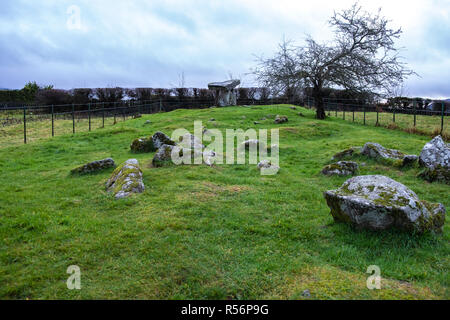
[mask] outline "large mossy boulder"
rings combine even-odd
[[[91,162],[71,170],[71,174],[77,174],[81,175],[101,171],[105,169],[114,167],[115,163],[113,159],[109,158],[106,159],[100,160],[99,160]]]
[[[155,150],[159,149],[162,145],[176,145],[176,143],[170,139],[167,135],[162,132],[158,131],[152,137],[152,139]]]
[[[175,145],[175,142],[170,139],[167,135],[159,131],[150,137],[144,137],[138,138],[133,141],[130,146],[131,151],[135,153],[144,153],[157,151],[163,144],[170,145]]]
[[[402,184],[390,178],[379,175],[361,176],[354,177],[348,180],[337,190],[326,191],[324,195],[333,217],[335,221],[344,222],[348,223],[358,228],[378,231],[396,227],[395,228],[413,233],[421,233],[432,230],[440,232],[445,221],[445,207],[441,204],[430,203],[426,201],[421,201],[414,192]]]
[[[450,146],[444,142],[441,136],[437,136],[425,145],[421,152],[419,159],[419,164],[425,168],[419,175],[421,177],[430,182],[436,181],[443,182],[449,184],[450,182]]]
[[[356,162],[348,161],[338,161],[340,162],[330,164],[325,166],[322,170],[321,173],[328,176],[334,176],[332,175],[342,176],[355,175],[358,171],[358,165]]]
[[[137,138],[131,143],[130,148],[132,152],[137,153],[151,152],[156,151],[156,150],[154,146],[153,141],[151,137],[149,138],[143,137],[141,138]]]
[[[109,179],[106,184],[107,191],[113,193],[115,198],[118,199],[126,197],[134,193],[139,193],[144,192],[145,188],[142,177],[142,172],[140,168],[138,160],[134,159],[130,159],[125,162],[116,168]]]
[[[163,144],[157,151],[154,156],[152,161],[152,165],[155,167],[160,167],[171,164],[173,163],[172,158],[172,151],[177,152],[180,157],[183,155],[183,149],[177,146],[171,145]]]
[[[395,166],[402,167],[413,163],[417,161],[418,157],[414,155],[407,155],[395,149],[388,149],[377,143],[369,142],[363,146],[361,150],[361,154],[374,159],[383,161],[384,163],[391,164]]]

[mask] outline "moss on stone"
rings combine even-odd
[[[151,152],[156,151],[153,141],[151,137],[149,138],[144,137],[140,138],[134,139],[130,147],[131,151],[135,153],[140,153]]]

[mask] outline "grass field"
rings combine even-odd
[[[440,134],[441,124],[441,117],[438,115],[434,116],[416,115],[416,124],[415,128],[413,115],[403,114],[396,114],[394,124],[392,113],[379,113],[378,120],[380,125],[390,129],[403,130],[408,132],[431,136],[436,134]],[[52,136],[51,115],[39,115],[43,118],[38,121],[31,121],[34,116],[27,113],[27,142],[32,143],[37,141],[46,140]],[[24,132],[23,123],[19,123],[14,125],[0,126],[0,148],[10,146],[24,144]],[[60,115],[56,115],[54,123],[54,133],[56,136],[73,133],[73,122],[69,115],[65,119]],[[362,125],[364,122],[364,112],[355,112],[355,116],[350,112],[345,112],[345,117],[342,111],[337,112],[331,111],[326,115],[342,119]],[[75,123],[75,132],[89,132],[89,124],[85,113],[83,118],[77,113]],[[442,135],[446,141],[450,141],[450,116],[444,117],[444,128]],[[91,118],[91,129],[102,128],[103,122],[100,114],[99,113]],[[375,112],[366,112],[366,125],[371,126],[375,126],[377,122],[377,117]],[[8,117],[22,121],[23,115],[20,111],[12,114],[0,114],[0,119]],[[105,126],[109,126],[114,125],[114,118],[110,116],[105,118]],[[119,113],[116,118],[116,123],[131,118],[128,116],[124,119]]]
[[[394,231],[379,233],[354,230],[347,225],[334,223],[323,196],[325,190],[338,188],[347,178],[322,176],[318,173],[335,152],[370,141],[417,155],[430,137],[372,126],[363,126],[331,117],[324,121],[314,120],[314,111],[301,108],[294,110],[285,105],[269,106],[217,108],[201,110],[179,110],[145,116],[92,131],[63,135],[24,145],[7,146],[3,141],[0,150],[0,299],[186,299],[306,299],[301,293],[308,288],[312,299],[448,299],[450,255],[448,217],[443,234],[410,235]],[[255,165],[177,166],[158,168],[149,167],[154,154],[131,154],[129,146],[133,138],[150,135],[159,129],[170,135],[173,130],[182,127],[192,131],[194,120],[201,120],[207,128],[280,128],[280,173],[275,176],[261,176]],[[87,176],[70,176],[69,171],[78,165],[111,156],[118,164],[133,157],[139,160],[144,173],[145,192],[122,200],[115,200],[103,188],[113,169]],[[449,185],[437,183],[430,184],[416,178],[419,168],[396,169],[362,158],[361,174],[384,174],[408,186],[422,199],[442,203],[450,209]],[[379,265],[383,279],[381,291],[366,289],[367,269],[369,265]],[[67,268],[77,264],[81,270],[81,290],[67,290]],[[276,114],[288,116],[289,122],[279,126],[272,122]],[[143,125],[149,118],[153,124]],[[297,116],[300,110],[306,117]]]

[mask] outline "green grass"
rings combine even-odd
[[[365,126],[334,118],[323,121],[315,120],[313,111],[301,108],[292,111],[287,105],[272,106],[216,108],[201,110],[180,110],[150,115],[86,133],[60,136],[50,139],[0,149],[0,240],[0,298],[7,299],[119,299],[302,299],[302,290],[309,289],[313,299],[448,299],[449,241],[448,217],[443,234],[410,235],[393,231],[381,233],[354,230],[347,225],[334,223],[323,196],[323,191],[338,188],[346,177],[325,177],[318,173],[335,152],[370,141],[416,155],[430,138],[372,126]],[[161,130],[170,135],[174,129],[182,127],[192,131],[194,120],[201,120],[209,128],[280,128],[280,173],[275,176],[261,176],[255,165],[177,166],[158,168],[149,167],[153,154],[131,154],[129,148],[132,139]],[[86,162],[111,156],[118,164],[130,158],[138,158],[143,169],[146,192],[123,200],[115,200],[103,188],[113,169],[87,176],[71,176],[68,171]],[[410,187],[422,199],[450,206],[449,185],[425,182],[415,177],[420,168],[396,169],[361,158],[367,164],[360,169],[361,174],[384,174]],[[382,290],[366,289],[367,269],[369,265],[381,266]],[[74,264],[81,268],[81,290],[68,290],[66,268]],[[289,122],[279,126],[272,122],[276,114],[288,116]],[[307,117],[297,116],[298,111],[303,112]],[[150,118],[152,125],[143,125]]]
[[[382,126],[390,129],[401,130],[411,133],[415,133],[425,135],[433,135],[441,134],[446,141],[450,141],[450,116],[444,116],[443,130],[441,133],[441,124],[442,120],[441,115],[435,115],[431,116],[423,115],[416,115],[416,124],[414,127],[414,115],[408,114],[395,114],[395,122],[393,113],[381,112],[378,115],[378,125],[377,122],[377,112],[366,112],[365,117],[365,121],[366,125],[375,126]],[[355,112],[353,117],[353,113],[348,111],[344,113],[340,111],[336,112],[331,110],[327,115],[343,119],[359,124],[364,124],[364,112]]]

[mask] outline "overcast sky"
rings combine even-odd
[[[96,0],[49,1],[0,0],[0,88],[21,88],[28,81],[36,81],[40,84],[52,84],[58,88],[121,86],[126,87],[171,87],[180,85],[180,75],[184,71],[186,87],[206,87],[208,82],[226,80],[231,76],[240,78],[244,86],[255,85],[248,71],[255,65],[255,55],[270,56],[284,36],[301,45],[307,33],[320,40],[330,40],[332,36],[327,22],[333,11],[349,7],[355,0],[291,0],[248,0],[200,1],[162,0],[132,1]],[[410,96],[443,97],[450,98],[450,0],[359,0],[360,4],[369,11],[374,11],[381,6],[384,15],[391,19],[394,27],[402,27],[404,32],[397,45],[406,48],[402,53],[406,61],[421,77],[412,77],[406,83],[404,94]]]

